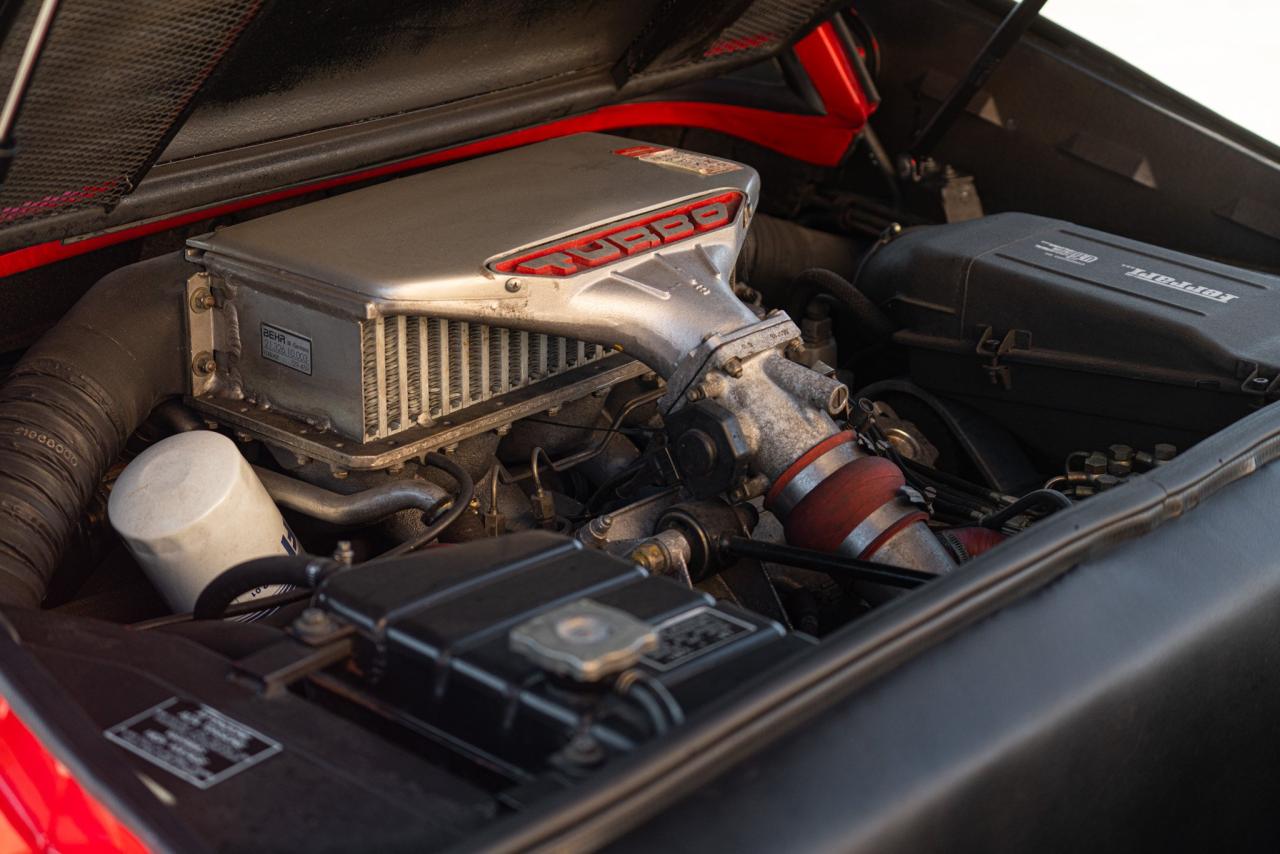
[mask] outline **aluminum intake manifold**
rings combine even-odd
[[[800,332],[782,312],[759,318],[733,293],[732,272],[759,196],[759,176],[740,163],[603,135],[586,134],[549,141],[385,183],[225,229],[192,242],[211,275],[292,296],[296,301],[362,320],[391,315],[424,315],[575,338],[629,352],[668,380],[665,412],[711,397],[735,415],[751,453],[754,472],[773,484],[769,500],[799,544],[865,556],[879,552],[911,566],[942,571],[951,563],[923,522],[923,513],[900,497],[901,477],[878,472],[874,501],[845,468],[857,462],[859,471],[883,461],[863,457],[831,417],[846,406],[848,391],[842,384],[792,362],[783,353]],[[811,494],[829,480],[858,505],[853,515],[821,510]]]

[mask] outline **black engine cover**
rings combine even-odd
[[[894,338],[911,351],[911,372],[917,383],[954,396],[982,399],[982,408],[1002,416],[1037,447],[1057,453],[1059,440],[1074,447],[1097,447],[1113,441],[1190,443],[1229,423],[1280,390],[1280,279],[1038,216],[1010,212],[964,223],[911,230],[877,252],[867,262],[857,285],[874,300],[886,307],[903,328]],[[1070,412],[1071,439],[1058,436],[1064,410]],[[1116,419],[1129,425],[1118,436]]]

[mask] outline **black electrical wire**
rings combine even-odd
[[[327,577],[344,568],[345,564],[330,559],[304,555],[274,555],[247,561],[232,567],[214,578],[198,596],[191,617],[196,620],[222,619],[235,599],[259,586],[286,584],[307,590],[313,590]],[[253,611],[264,610],[263,601],[250,603]]]
[[[1073,505],[1071,499],[1062,493],[1051,489],[1039,489],[1028,493],[1006,507],[982,519],[980,523],[983,527],[998,529],[1015,517],[1034,508],[1052,508],[1051,512],[1062,509],[1070,509]]]
[[[383,553],[380,557],[395,557],[415,551],[435,539],[461,516],[468,506],[474,496],[474,483],[468,473],[454,461],[439,453],[429,453],[424,456],[427,463],[446,472],[457,482],[457,492],[453,506],[417,536]]]
[[[954,488],[971,494],[980,499],[1002,505],[1012,503],[1017,498],[987,488],[952,474],[910,459],[903,458],[903,462],[906,467],[924,476]]]
[[[737,556],[822,572],[832,575],[889,586],[911,589],[935,578],[932,574],[904,568],[801,548],[738,537],[733,537],[722,545],[723,551]]]

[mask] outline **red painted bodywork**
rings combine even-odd
[[[314,192],[481,155],[575,133],[650,126],[679,126],[713,130],[741,138],[799,160],[821,166],[837,166],[868,118],[873,108],[857,83],[850,61],[830,23],[821,25],[795,45],[795,51],[824,103],[826,115],[802,115],[714,103],[679,101],[655,101],[610,105],[579,115],[330,178],[179,213],[175,215],[72,240],[51,241],[0,254],[0,276],[6,276],[113,245],[213,217],[229,214]]]
[[[141,854],[147,850],[132,832],[113,816],[74,779],[66,768],[17,717],[7,703],[0,699],[0,852],[32,851],[60,853],[116,851]]]

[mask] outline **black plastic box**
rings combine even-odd
[[[649,576],[644,569],[561,536],[540,532],[527,532],[463,545],[436,548],[410,558],[373,564],[332,577],[318,599],[323,607],[355,625],[359,634],[356,659],[361,676],[351,687],[376,695],[378,703],[459,751],[518,781],[549,771],[553,757],[576,735],[587,731],[609,754],[625,752],[656,735],[647,711],[606,686],[584,687],[547,673],[509,648],[510,629],[538,614],[584,598],[625,612],[657,627],[660,646],[635,665],[649,682],[657,682],[685,717],[723,698],[754,676],[812,644],[774,622],[712,598],[669,579]]]
[[[912,379],[942,394],[968,399],[1005,421],[1041,450],[1102,447],[1111,442],[1189,444],[1241,417],[1280,388],[1280,279],[1037,216],[1009,212],[966,223],[911,229],[867,260],[858,285],[903,327],[894,340],[909,349]]]

